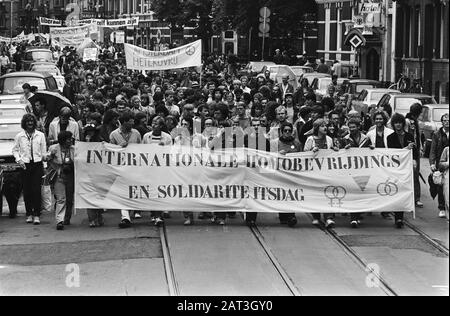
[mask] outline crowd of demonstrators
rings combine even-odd
[[[269,147],[283,155],[295,152],[367,147],[374,148],[407,148],[414,151],[414,158],[417,163],[420,149],[420,138],[411,134],[409,130],[415,127],[417,108],[412,108],[407,124],[405,117],[399,114],[391,115],[381,110],[371,113],[356,111],[338,86],[330,89],[330,94],[318,103],[312,90],[302,80],[299,88],[295,91],[285,78],[278,84],[268,78],[268,74],[261,74],[253,78],[246,75],[238,75],[237,67],[225,57],[216,55],[205,56],[201,71],[195,68],[172,71],[147,72],[127,70],[122,45],[100,44],[101,50],[97,61],[82,62],[74,47],[55,49],[59,67],[65,76],[67,85],[62,93],[71,101],[71,107],[62,108],[56,118],[49,117],[45,100],[40,99],[32,105],[34,114],[24,117],[23,132],[17,136],[14,152],[17,161],[24,166],[23,176],[32,178],[35,184],[27,183],[24,192],[28,216],[39,217],[40,186],[36,184],[43,172],[42,160],[46,160],[57,172],[56,181],[52,184],[56,202],[56,222],[58,230],[69,224],[73,206],[73,160],[72,145],[75,140],[87,142],[106,142],[125,147],[129,144],[139,143],[166,146],[191,146],[213,150],[247,147],[269,152]],[[132,226],[132,221],[142,216],[140,212],[122,210],[119,228],[126,228]],[[199,214],[198,219],[212,218],[217,224],[224,225],[227,217],[234,217],[235,213],[210,213],[204,212]],[[89,209],[88,213],[89,225],[95,227],[104,225],[103,210]],[[294,226],[297,222],[294,212],[279,216],[281,223]],[[158,210],[151,210],[151,218],[156,226],[164,223],[164,213]],[[441,140],[437,140],[434,167],[440,163]],[[334,226],[334,214],[324,214],[325,225]],[[185,225],[194,224],[194,213],[185,212]],[[360,214],[352,214],[351,225],[356,228],[360,223]],[[247,224],[255,224],[256,213],[246,213]],[[396,226],[402,227],[402,214],[396,213]],[[319,225],[322,214],[314,214],[313,224]],[[24,95],[29,94],[29,86],[24,86]],[[318,66],[325,71],[326,65],[322,63]],[[448,147],[448,126],[446,131]],[[33,149],[30,154],[30,143]]]

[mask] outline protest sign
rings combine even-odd
[[[43,17],[39,17],[39,23],[40,25],[51,26],[62,26],[63,23],[62,20],[51,19],[49,18]]]
[[[338,151],[322,150],[317,153],[307,152],[284,156],[274,153],[243,149],[218,151],[213,151],[179,147],[166,147],[155,145],[131,144],[125,148],[104,143],[87,143],[77,142],[75,158],[75,204],[77,208],[181,211],[231,211],[332,213],[414,211],[413,166],[411,151],[400,149],[352,149]]]
[[[126,64],[128,69],[141,70],[163,70],[201,66],[201,60],[202,44],[201,39],[192,43],[173,49],[162,51],[151,51],[129,44],[125,43]]]
[[[97,56],[98,50],[97,48],[85,48],[83,54],[83,62],[90,60],[96,61],[97,60]]]

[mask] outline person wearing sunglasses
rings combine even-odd
[[[289,153],[295,153],[301,151],[301,146],[299,141],[295,138],[294,129],[292,124],[286,121],[281,124],[279,132],[280,136],[277,140],[272,140],[270,144],[271,148],[278,148],[278,154],[285,155]],[[297,223],[297,219],[294,213],[279,213],[279,219],[281,224],[288,224],[289,227],[294,227]]]

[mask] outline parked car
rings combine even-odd
[[[327,77],[331,78],[331,75],[329,74],[313,72],[311,73],[305,73],[302,78],[303,79],[307,79],[308,81],[308,85],[311,86],[315,78]]]
[[[424,147],[424,156],[429,158],[429,156],[433,134],[439,130],[442,126],[441,118],[443,114],[449,113],[449,104],[424,104],[422,114],[420,115],[418,120],[421,137],[422,143]]]
[[[31,112],[31,109],[27,106],[23,104],[19,105],[8,105],[0,104],[0,167],[3,172],[10,172],[15,171],[20,169],[20,166],[15,162],[15,158],[12,154],[12,149],[14,145],[14,139],[17,134],[21,131],[21,121],[24,114]]]
[[[246,75],[250,77],[256,76],[257,74],[261,73],[265,65],[266,66],[275,65],[275,63],[274,62],[266,61],[251,61],[245,66],[243,70],[239,71],[239,75],[242,76],[242,75]]]
[[[293,71],[296,76],[296,80],[298,83],[300,79],[301,80],[303,75],[306,73],[310,73],[314,72],[314,69],[312,67],[306,66],[290,66],[291,70]]]
[[[362,102],[365,106],[369,107],[373,105],[374,106],[376,106],[384,94],[389,93],[395,94],[396,93],[401,93],[400,91],[391,89],[379,88],[372,88],[370,89],[363,89],[358,96],[356,100],[357,101]]]
[[[55,63],[55,60],[53,58],[53,54],[51,50],[47,48],[31,47],[27,49],[26,49],[24,58],[23,63],[23,71],[27,71],[30,70],[30,67],[32,63],[37,62],[48,62]]]
[[[64,76],[61,73],[59,69],[56,65],[56,64],[49,62],[33,62],[30,67],[30,71],[32,71],[40,73],[50,73],[55,79],[57,83],[59,91],[63,92],[64,87],[66,84]]]
[[[350,94],[353,98],[354,97],[361,93],[361,91],[365,89],[382,88],[382,83],[378,81],[366,79],[349,79],[347,83],[347,88],[346,93]]]
[[[292,71],[288,65],[271,65],[267,66],[264,66],[262,73],[265,73],[265,71],[269,71],[270,73],[270,79],[272,79],[275,83],[279,83],[279,85],[282,81],[282,77],[286,75],[290,76],[289,77],[289,82],[294,88],[294,90],[296,90],[298,86],[298,84],[295,73]]]
[[[396,93],[385,93],[381,98],[378,104],[377,103],[377,108],[390,109],[392,113],[396,112],[405,115],[409,112],[411,105],[415,103],[419,103],[423,105],[428,104],[436,104],[435,99],[431,96],[423,94]]]
[[[317,77],[319,78],[314,78],[313,83],[312,81],[311,87],[316,95],[316,99],[317,101],[321,101],[326,94],[327,96],[328,90],[327,92],[328,87],[332,82],[332,78],[330,77]],[[346,78],[338,78],[337,81],[338,89],[349,80]]]

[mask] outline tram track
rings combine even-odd
[[[167,230],[165,224],[159,228],[159,230],[161,243],[164,263],[164,268],[170,296],[179,296],[180,294],[178,285],[175,273],[172,259],[169,245],[167,235]]]
[[[375,279],[372,283],[377,284],[384,293],[389,296],[398,296],[398,294],[389,284],[378,272],[374,270],[372,266],[367,262],[355,251],[352,248],[345,240],[338,235],[334,229],[330,228],[326,228],[322,223],[318,228],[321,230],[342,248],[348,256],[349,255],[366,273],[370,273]],[[312,215],[308,214],[308,218],[312,219]]]
[[[294,296],[302,296],[300,291],[286,272],[274,254],[269,246],[265,241],[263,236],[257,226],[258,225],[251,225],[247,227],[249,227],[253,235],[261,246],[271,262],[274,267],[280,276],[284,283],[292,294]]]
[[[409,228],[422,237],[422,239],[439,251],[448,257],[449,255],[449,249],[443,245],[439,243],[431,237],[416,226],[412,224],[408,221],[404,219],[404,224]]]

